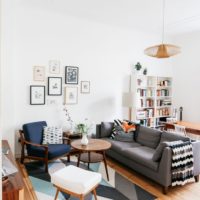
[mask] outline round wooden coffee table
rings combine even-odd
[[[95,163],[103,161],[104,163],[107,176],[108,181],[109,179],[108,171],[107,167],[107,163],[106,160],[105,151],[111,147],[111,143],[110,143],[107,141],[99,139],[89,139],[89,141],[88,145],[85,146],[81,144],[81,140],[80,139],[72,142],[71,145],[74,149],[78,150],[78,160],[77,165],[79,168],[80,161],[85,162],[83,163],[88,163],[88,169],[90,163]]]

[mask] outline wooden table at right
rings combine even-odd
[[[177,121],[175,124],[177,124],[185,127],[187,133],[189,133],[200,136],[200,123],[195,123],[184,121]],[[170,123],[166,122],[165,124],[165,128],[166,130],[172,128],[174,128],[174,124],[175,123]]]

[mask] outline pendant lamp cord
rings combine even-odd
[[[162,45],[164,42],[164,38],[165,24],[165,0],[163,0],[163,10],[162,8],[163,14],[163,18],[162,31]]]

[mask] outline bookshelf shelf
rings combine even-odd
[[[165,118],[170,117],[172,114],[172,79],[173,78],[169,77],[149,76],[133,74],[131,80],[131,89],[134,96],[133,103],[132,115],[134,121],[138,121],[143,125],[147,126],[148,127],[157,128],[161,127],[159,122]]]

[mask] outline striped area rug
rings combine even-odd
[[[117,200],[153,200],[158,198],[141,188],[124,177],[118,173],[112,168],[108,167],[110,181],[108,183],[106,176],[104,165],[103,163],[94,163],[90,165],[90,170],[95,171],[101,173],[103,177],[101,182],[97,189],[97,194],[98,200],[112,200],[110,199]],[[65,158],[60,159],[53,161],[49,164],[49,174],[44,172],[44,165],[40,162],[36,162],[26,163],[25,166],[30,179],[32,183],[34,189],[39,200],[53,200],[55,196],[56,190],[53,186],[50,181],[50,174],[70,164],[72,165],[76,165],[76,157],[72,157],[71,162],[67,162]],[[75,200],[78,198],[71,197],[68,195],[63,193],[59,193],[59,200]],[[93,200],[93,196],[90,193],[84,200]],[[81,164],[80,167],[86,169],[88,168],[85,164]]]

